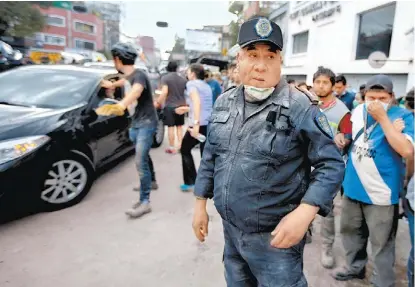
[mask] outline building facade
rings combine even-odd
[[[103,31],[104,27],[103,22],[98,16],[87,12],[89,11],[77,11],[69,7],[64,8],[60,7],[50,7],[46,9],[39,8],[46,18],[46,26],[42,32],[36,34],[36,41],[35,48],[37,48],[54,51],[62,51],[66,48],[70,48],[92,50],[98,51],[104,49],[103,40]]]
[[[371,76],[380,73],[389,75],[393,79],[396,96],[403,96],[414,84],[413,70],[414,46],[414,19],[415,3],[411,1],[289,1],[281,10],[272,12],[270,18],[278,23],[284,31],[284,60],[283,73],[286,77],[312,84],[312,76],[319,66],[324,66],[330,68],[337,74],[344,74],[350,88],[355,90]],[[374,68],[369,64],[369,55],[376,51],[381,51],[386,55],[387,61],[382,67]]]
[[[89,10],[93,13],[97,15],[103,20],[104,26],[103,33],[104,31],[104,48],[106,51],[110,51],[112,46],[121,41],[120,40],[120,26],[122,5],[121,2],[107,2],[88,1],[86,4]]]

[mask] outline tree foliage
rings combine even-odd
[[[183,38],[181,38],[176,35],[175,40],[175,44],[172,50],[172,54],[175,53],[181,54],[185,53],[185,39]]]
[[[237,22],[233,21],[231,21],[231,23],[229,25],[229,30],[231,41],[231,47],[235,45],[237,42],[238,35],[239,31],[239,26]]]
[[[42,31],[46,23],[45,18],[40,11],[35,5],[38,5],[45,8],[49,7],[53,3],[51,2],[38,1],[28,2],[24,1],[20,2],[16,1],[0,1],[0,26],[2,27],[0,30],[0,35],[5,34],[12,36],[22,37],[29,36],[33,35],[34,33]]]

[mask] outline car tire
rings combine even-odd
[[[153,148],[157,148],[161,146],[163,142],[164,138],[165,130],[163,118],[159,118],[156,132],[153,137],[153,142],[152,146]]]
[[[43,181],[43,187],[38,195],[38,200],[40,201],[41,211],[45,211],[49,212],[64,209],[75,205],[81,201],[89,192],[95,177],[95,173],[93,165],[90,159],[81,152],[76,151],[72,151],[64,158],[54,161],[45,172],[45,175]]]

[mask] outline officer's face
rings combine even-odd
[[[239,68],[239,76],[242,84],[252,86],[259,88],[266,88],[275,87],[280,82],[281,70],[281,58],[280,51],[275,51],[271,50],[269,45],[263,44],[256,44],[255,46],[242,49],[239,53],[237,57]]]
[[[329,77],[324,75],[321,75],[315,79],[313,83],[313,89],[315,93],[318,97],[326,97],[332,93],[332,91],[333,87]]]

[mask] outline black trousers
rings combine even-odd
[[[184,136],[182,143],[181,150],[182,164],[184,184],[189,185],[194,185],[196,178],[197,174],[193,158],[191,151],[199,142],[200,144],[200,152],[202,157],[205,143],[201,143],[196,139],[187,131]],[[199,133],[205,136],[207,135],[207,126],[200,126]]]

